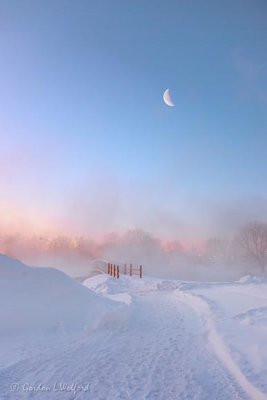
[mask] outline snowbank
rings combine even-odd
[[[119,279],[111,277],[110,275],[105,274],[101,274],[87,279],[83,282],[84,286],[101,295],[112,300],[124,303],[130,305],[132,301],[132,295],[148,292],[162,290],[166,290],[172,289],[177,287],[177,282],[173,281],[165,281],[160,279],[154,278],[145,277],[141,279],[138,277],[132,277],[121,275]]]
[[[45,331],[50,332],[58,331],[71,332],[77,332],[94,326],[111,305],[109,301],[88,290],[84,286],[70,278],[62,272],[51,268],[39,268],[29,267],[16,260],[11,259],[1,254],[0,259],[0,337],[18,335],[27,332],[37,331],[41,332]]]
[[[248,275],[245,276],[240,278],[238,282],[241,283],[259,283],[259,284],[263,283],[267,283],[267,279],[263,277],[254,276]]]

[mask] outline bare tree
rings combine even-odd
[[[214,260],[222,260],[229,261],[234,259],[233,245],[232,240],[225,238],[217,237],[213,237],[209,239],[208,239],[205,246],[206,248],[206,252],[209,257]]]
[[[267,224],[265,223],[254,222],[249,224],[242,228],[237,238],[237,241],[243,251],[244,256],[249,259],[254,259],[259,265],[262,273],[265,273],[265,268],[267,264]]]

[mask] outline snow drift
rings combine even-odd
[[[99,319],[105,314],[111,305],[109,300],[101,298],[96,294],[92,292],[60,271],[50,268],[39,268],[29,267],[17,260],[15,260],[0,254],[0,336],[16,335],[28,332],[37,331],[41,332],[45,330],[51,332],[58,331],[71,332],[75,332],[94,327]]]

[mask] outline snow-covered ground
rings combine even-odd
[[[3,265],[5,260],[0,258],[0,351],[1,355],[0,374],[0,399],[29,399],[144,400],[192,400],[246,399],[267,400],[267,281],[247,277],[236,283],[203,283],[156,279],[146,277],[142,279],[122,276],[119,280],[104,274],[87,279],[83,285],[73,281],[65,275],[54,270],[28,268],[17,262],[13,267]]]

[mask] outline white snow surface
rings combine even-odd
[[[6,400],[26,399],[143,400],[221,400],[267,400],[267,282],[259,278],[247,277],[235,283],[204,283],[121,276],[119,279],[103,274],[87,279],[82,285],[53,269],[29,268],[18,262],[10,262],[0,256],[0,398]]]

